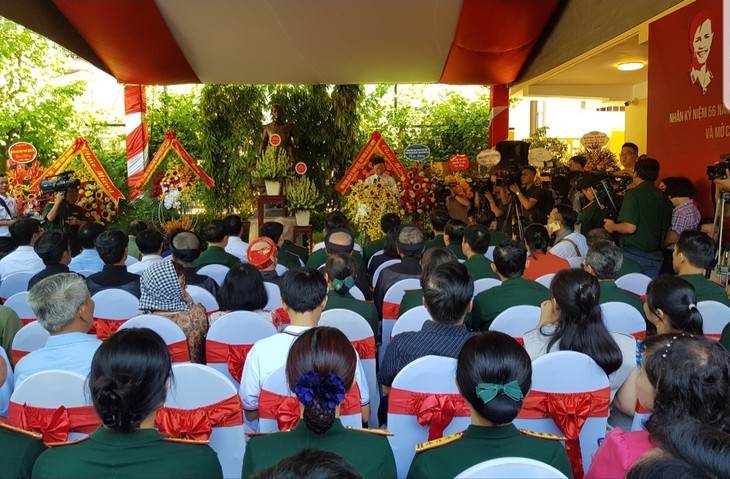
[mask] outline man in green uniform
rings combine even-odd
[[[444,242],[447,248],[453,252],[459,260],[465,260],[467,259],[462,249],[462,245],[464,233],[466,226],[465,222],[457,219],[451,219],[446,225],[444,232]]]
[[[446,246],[444,242],[444,230],[447,223],[449,222],[450,218],[447,211],[439,209],[434,212],[430,217],[431,225],[431,229],[434,234],[434,238],[426,242],[425,249],[442,247]]]
[[[263,224],[258,235],[261,237],[267,237],[272,240],[277,247],[278,252],[277,263],[283,265],[288,269],[298,267],[300,266],[299,259],[298,257],[282,249],[284,242],[283,234],[284,226],[278,222],[270,221]]]
[[[672,259],[674,269],[678,276],[690,283],[695,289],[697,301],[715,301],[730,306],[725,289],[705,277],[705,272],[714,266],[716,250],[714,241],[705,233],[694,230],[687,230],[682,232],[674,248]]]
[[[283,241],[280,250],[296,256],[305,264],[307,263],[309,256],[309,251],[306,247],[299,245],[294,242],[294,227],[295,223],[294,219],[281,217],[274,220],[275,222],[280,223],[283,227],[283,231],[282,235]]]
[[[37,458],[46,448],[41,438],[41,434],[27,431],[11,426],[6,423],[0,422],[0,477],[7,478],[30,478],[34,464]]]
[[[220,264],[230,268],[241,263],[238,258],[226,252],[225,248],[228,242],[228,237],[223,220],[214,220],[204,228],[204,232],[208,247],[194,262],[196,271],[205,266],[211,264]]]
[[[465,265],[470,273],[474,281],[485,278],[500,279],[492,268],[492,262],[486,258],[485,254],[490,242],[490,231],[486,226],[475,224],[466,227],[463,238],[462,249],[464,254],[467,258]]]
[[[385,246],[386,236],[390,233],[395,231],[400,226],[401,222],[400,218],[395,213],[387,213],[381,217],[380,223],[383,236],[380,238],[367,244],[364,249],[363,252],[364,261],[367,263],[374,254],[383,250]]]
[[[659,162],[651,158],[641,158],[636,163],[633,175],[634,180],[632,189],[627,190],[616,222],[609,219],[604,219],[604,227],[609,233],[622,233],[621,244],[626,255],[641,264],[644,274],[652,278],[656,277],[659,273],[663,259],[662,248],[668,231],[671,224],[672,204],[654,184],[659,174]]]
[[[549,290],[539,283],[522,278],[526,266],[527,254],[525,247],[516,241],[508,240],[496,247],[494,252],[492,268],[498,275],[503,284],[480,293],[475,297],[471,324],[467,325],[471,331],[487,330],[496,316],[510,307],[520,305],[529,305],[540,306],[542,302],[549,298]]]
[[[495,247],[503,241],[510,239],[507,235],[497,229],[495,229],[497,224],[497,219],[493,211],[489,208],[484,208],[476,214],[475,223],[486,226],[489,230],[490,236],[490,241],[489,246],[495,246]],[[493,198],[490,202],[494,202]]]
[[[606,231],[603,227],[597,228],[591,230],[586,237],[586,240],[589,250],[595,242],[604,241],[614,242],[612,235]],[[623,252],[623,259],[616,278],[632,273],[642,273],[643,270],[640,264],[628,257]]]

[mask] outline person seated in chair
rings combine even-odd
[[[194,261],[201,255],[200,246],[200,241],[194,233],[181,229],[170,233],[170,238],[169,242],[171,247],[172,261],[178,262],[184,269],[185,282],[187,286],[195,285],[201,287],[215,296],[218,291],[218,285],[214,279],[206,275],[197,274],[194,265]]]
[[[43,260],[36,254],[33,248],[34,244],[43,234],[38,221],[32,218],[21,218],[13,223],[9,228],[13,241],[19,246],[13,251],[0,259],[0,280],[4,281],[8,275],[20,272],[25,272],[36,273],[42,270],[44,266]]]
[[[716,249],[715,242],[705,233],[694,230],[686,230],[679,236],[672,255],[673,267],[678,276],[690,283],[694,287],[697,297],[697,301],[716,301],[729,306],[728,296],[724,288],[709,280],[705,276],[706,271],[712,269],[716,261]]]
[[[329,213],[325,221],[325,225],[323,229],[323,237],[326,238],[332,232],[336,230],[344,230],[348,229],[348,223],[347,219],[343,213],[339,211],[334,211]],[[307,267],[318,269],[322,267],[327,261],[326,243],[322,242],[314,246],[314,251],[306,263]],[[360,270],[367,271],[367,266],[360,251],[360,247],[354,243],[352,254]]]
[[[344,309],[352,311],[363,317],[369,324],[373,330],[373,334],[377,337],[379,323],[377,311],[372,302],[365,301],[354,298],[350,292],[351,289],[356,286],[355,276],[357,271],[357,267],[351,256],[345,253],[335,253],[329,255],[325,268],[325,275],[328,285],[328,299],[325,311],[333,309]]]
[[[453,262],[458,262],[457,258],[451,251],[444,247],[439,248],[433,248],[429,249],[424,252],[420,262],[421,266],[420,283],[421,288],[405,290],[404,294],[399,306],[398,313],[399,318],[409,310],[423,305],[423,285],[427,283],[428,276],[434,269],[444,263]],[[471,315],[468,312],[467,316]]]
[[[79,228],[77,239],[81,248],[81,252],[72,258],[69,264],[69,269],[76,272],[85,271],[99,272],[103,270],[104,264],[95,247],[95,241],[98,236],[104,232],[105,228],[99,223],[91,222],[87,222]]]
[[[419,278],[421,273],[420,259],[423,253],[425,242],[423,231],[418,226],[411,224],[405,224],[400,227],[396,236],[396,243],[398,253],[401,258],[401,262],[392,265],[382,270],[377,282],[374,286],[373,298],[375,306],[382,318],[382,312],[384,297],[389,288],[397,282],[404,279],[411,278]]]
[[[153,228],[149,228],[138,233],[135,240],[139,251],[142,255],[140,261],[127,267],[129,272],[140,275],[150,266],[154,263],[163,259],[161,255],[163,248],[164,239],[160,232]]]
[[[68,265],[71,260],[71,251],[67,236],[62,230],[53,230],[44,234],[34,245],[34,250],[38,256],[42,259],[46,267],[31,278],[28,283],[28,290],[41,280],[52,275],[60,273],[68,273],[69,269]]]
[[[225,249],[228,243],[228,235],[226,231],[225,225],[222,220],[214,220],[204,228],[204,235],[208,245],[207,249],[201,253],[199,257],[195,260],[194,264],[197,272],[204,266],[212,264],[219,264],[229,267],[229,268],[241,262],[238,258],[226,252]]]
[[[352,232],[346,229],[337,229],[335,230],[330,230],[325,238],[325,251],[327,256],[338,253],[345,253],[353,258],[356,267],[353,273],[353,277],[355,281],[355,286],[363,293],[365,300],[372,301],[372,293],[370,285],[371,280],[366,271],[363,260],[361,255],[354,251],[355,241]],[[320,269],[324,268],[324,264],[319,268]]]
[[[149,227],[146,222],[139,220],[132,220],[129,225],[127,231],[129,240],[128,243],[128,255],[135,258],[139,260],[141,258],[141,254],[137,247],[136,241],[136,237],[140,232],[145,230]]]
[[[128,238],[124,231],[117,229],[112,229],[104,232],[96,238],[95,246],[105,265],[102,271],[88,276],[86,280],[90,293],[93,295],[100,291],[111,288],[124,290],[140,298],[140,276],[127,271],[125,264],[127,256],[127,248]]]
[[[297,257],[302,262],[301,266],[307,263],[309,256],[309,252],[308,248],[295,243],[294,232],[294,227],[297,223],[291,218],[278,217],[274,221],[283,225],[283,230],[282,234],[283,242],[280,248],[280,250],[284,251]]]
[[[382,250],[384,250],[387,236],[392,232],[394,232],[400,226],[401,222],[400,217],[394,213],[388,213],[383,215],[380,220],[381,230],[383,234],[380,238],[369,243],[364,247],[363,256],[366,264],[374,254]]]
[[[573,230],[578,219],[578,214],[573,210],[572,206],[562,204],[556,206],[550,213],[547,220],[547,227],[552,236],[554,236],[554,243],[549,252],[554,255],[566,259],[585,256],[588,248],[585,236],[579,232]]]
[[[300,265],[298,257],[288,252],[281,249],[284,243],[283,233],[284,227],[280,222],[269,221],[264,223],[261,228],[259,234],[260,237],[267,237],[276,245],[277,251],[277,264],[281,264],[288,269],[289,268],[299,267]]]
[[[266,236],[262,236],[251,242],[247,252],[247,261],[259,271],[264,281],[281,286],[281,278],[277,272],[276,267],[278,263],[278,251],[274,242]]]
[[[464,221],[456,219],[451,219],[446,225],[444,232],[444,240],[446,247],[454,253],[458,259],[465,261],[467,258],[462,249],[462,245],[464,233],[467,224]]]
[[[239,215],[229,215],[224,218],[225,229],[228,236],[228,242],[225,247],[225,251],[239,259],[241,262],[245,262],[248,248],[248,243],[244,241],[243,236],[244,232],[243,221]]]
[[[465,227],[462,245],[462,250],[467,259],[465,265],[475,281],[479,279],[488,278],[499,279],[497,275],[491,267],[492,263],[485,255],[490,243],[490,230],[485,226],[476,224]]]
[[[441,248],[446,246],[444,239],[444,232],[446,225],[450,220],[448,212],[440,208],[430,215],[431,229],[435,237],[425,243],[425,249],[436,248]]]

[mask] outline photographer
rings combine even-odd
[[[7,175],[3,172],[0,176],[0,252],[7,254],[15,249],[17,246],[12,239],[9,228],[17,219],[17,211],[16,202],[12,197],[8,195],[9,183]]]
[[[509,191],[515,194],[517,199],[523,207],[525,211],[538,212],[547,217],[550,207],[550,200],[546,191],[542,188],[535,184],[537,174],[537,170],[534,166],[527,165],[522,168],[521,176],[520,180],[521,186],[514,183],[509,186]],[[508,191],[502,190],[502,202],[506,204],[509,202]]]
[[[78,197],[78,190],[76,186],[66,191],[57,192],[55,198],[55,202],[47,204],[44,209],[43,216],[45,221],[44,228],[49,231],[54,230],[60,230],[68,233],[73,255],[77,254],[80,250],[77,238],[78,228],[88,221],[84,209],[76,204]]]
[[[446,200],[446,205],[449,216],[453,219],[457,219],[467,223],[468,221],[468,213],[471,203],[463,191],[453,186],[448,187],[450,193]]]

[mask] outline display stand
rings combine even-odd
[[[286,197],[282,195],[274,196],[262,196],[264,195],[258,197],[257,201],[258,229],[263,225],[265,217],[265,206],[280,207],[281,211],[276,215],[286,217]]]
[[[308,249],[311,255],[312,249],[312,239],[313,229],[311,225],[305,226],[294,226],[293,229],[294,243],[302,246]]]

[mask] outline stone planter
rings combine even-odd
[[[306,226],[310,224],[310,219],[311,211],[309,210],[299,210],[295,212],[295,214],[297,226]]]
[[[268,196],[279,196],[281,189],[281,182],[272,180],[265,180],[265,184],[266,192]]]

